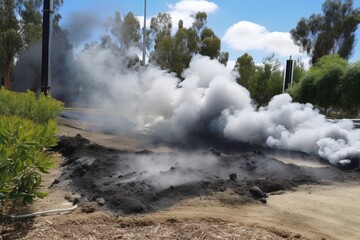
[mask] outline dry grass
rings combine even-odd
[[[100,239],[230,239],[263,240],[284,239],[277,235],[264,229],[242,225],[237,223],[231,223],[213,219],[184,220],[170,219],[163,220],[157,219],[119,218],[103,215],[90,215],[86,218],[82,217],[78,217],[72,218],[71,215],[65,220],[58,221],[58,218],[51,219],[38,219],[26,236],[21,237],[21,239],[51,239],[55,240],[60,239],[87,239],[91,240]],[[16,239],[6,235],[4,239]]]

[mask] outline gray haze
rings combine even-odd
[[[288,94],[282,94],[274,97],[267,106],[257,110],[253,104],[248,90],[236,83],[236,75],[218,62],[203,56],[194,56],[188,69],[183,72],[184,81],[180,81],[175,75],[162,70],[155,66],[140,67],[133,57],[139,52],[135,48],[126,52],[120,49],[109,36],[102,38],[100,42],[91,42],[81,51],[75,53],[69,38],[78,43],[88,36],[90,30],[85,27],[90,20],[87,15],[76,15],[69,31],[59,30],[53,49],[53,62],[54,96],[71,102],[84,103],[89,107],[105,109],[107,116],[95,120],[115,132],[125,132],[131,130],[140,130],[172,142],[188,143],[193,135],[205,136],[209,135],[234,141],[261,145],[279,149],[294,150],[316,154],[334,164],[341,160],[360,156],[360,130],[356,130],[351,120],[344,120],[334,123],[328,121],[310,104],[294,103]],[[17,78],[22,78],[24,82],[31,81],[27,86],[35,86],[39,70],[39,43],[22,55],[17,66]]]
[[[109,50],[96,46],[77,54],[77,67],[84,75],[89,84],[101,91],[95,91],[90,98],[93,104],[99,107],[109,109],[134,123],[135,128],[145,129],[152,134],[173,142],[179,142],[186,143],[193,133],[210,133],[230,140],[266,146],[274,148],[299,151],[317,154],[334,164],[341,160],[355,157],[360,155],[360,130],[356,130],[351,120],[343,120],[336,123],[331,123],[310,104],[301,104],[293,102],[289,94],[283,94],[276,96],[270,101],[269,105],[258,110],[252,103],[248,90],[237,84],[235,80],[236,76],[217,61],[201,56],[194,56],[189,67],[183,74],[185,80],[181,82],[173,75],[154,66],[149,66],[139,71],[124,68],[121,64],[121,57]]]

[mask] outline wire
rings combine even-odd
[[[73,212],[71,211],[74,211],[78,206],[79,205],[75,205],[69,208],[61,209],[56,209],[40,211],[32,213],[21,215],[2,215],[9,218],[16,219],[28,218],[37,216],[44,215],[52,213]]]

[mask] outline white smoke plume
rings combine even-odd
[[[175,76],[154,66],[143,68],[138,67],[138,71],[128,69],[124,66],[123,57],[108,49],[94,46],[78,54],[76,67],[88,84],[97,90],[91,93],[92,104],[109,109],[123,118],[129,119],[136,128],[145,128],[152,134],[174,142],[180,142],[185,143],[193,133],[205,133],[235,141],[261,145],[279,149],[294,150],[316,154],[334,164],[341,160],[360,156],[360,130],[356,130],[351,120],[344,120],[334,123],[330,122],[310,104],[301,104],[293,102],[290,96],[286,94],[275,96],[266,107],[258,109],[253,105],[248,90],[237,84],[235,74],[216,61],[203,56],[194,56],[188,69],[183,72],[184,81],[180,82]]]

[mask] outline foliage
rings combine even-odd
[[[347,60],[351,56],[355,41],[355,33],[360,22],[360,9],[353,9],[353,0],[327,0],[323,3],[322,8],[323,14],[312,14],[308,19],[303,18],[298,22],[296,27],[290,31],[293,40],[295,44],[301,47],[301,49],[312,57],[312,64],[314,64],[322,57],[326,55],[337,54]]]
[[[359,114],[360,110],[360,62],[357,62],[349,67],[349,69],[345,72],[341,85],[341,90],[343,103],[343,107],[344,111],[349,115],[347,116],[355,117]]]
[[[194,22],[190,28],[185,28],[181,19],[178,24],[178,29],[175,35],[171,35],[172,31],[171,18],[169,14],[161,13],[151,19],[150,36],[154,36],[154,48],[150,55],[150,61],[157,64],[162,68],[175,73],[180,78],[184,69],[188,67],[191,59],[193,55],[198,54],[208,56],[212,59],[216,59],[223,64],[226,65],[229,56],[228,53],[220,52],[221,41],[210,28],[206,27],[207,14],[204,12],[198,12],[194,17]]]
[[[342,76],[343,76],[348,65],[348,62],[337,55],[331,55],[320,58],[311,71],[318,71],[318,77],[315,82],[316,94],[316,102],[318,106],[323,108],[326,115],[329,107],[339,107],[341,96],[340,88],[341,80]]]
[[[252,56],[246,53],[237,59],[237,60],[234,67],[234,71],[238,72],[240,76],[239,77],[237,80],[238,83],[246,88],[248,88],[250,80],[251,80],[255,72],[255,65]]]
[[[289,93],[293,96],[294,100],[304,103],[309,102],[316,105],[324,110],[326,115],[330,107],[339,109],[343,106],[342,99],[345,94],[342,82],[343,77],[348,67],[348,62],[337,55],[323,56],[314,66],[313,65],[305,75],[303,79],[289,90]]]
[[[127,13],[122,20],[120,14],[117,10],[115,13],[115,17],[109,19],[111,26],[111,32],[119,44],[121,49],[128,49],[131,47],[139,47],[140,45],[141,36],[140,23],[138,19],[136,18],[132,12]]]
[[[39,0],[29,0],[25,1],[21,0],[2,0],[0,3],[0,52],[3,56],[0,60],[0,66],[4,73],[4,85],[8,90],[10,86],[10,70],[14,62],[15,57],[19,56],[19,53],[40,39],[41,39],[42,27],[42,16],[41,11],[43,1]],[[54,21],[56,25],[61,17],[57,12],[59,8],[62,4],[64,0],[55,0],[54,2],[55,14]]]
[[[300,58],[295,61],[295,63],[293,73],[293,84],[300,82],[300,80],[304,77],[306,73],[305,69],[304,64],[301,60]]]
[[[25,203],[31,203],[35,197],[43,197],[47,194],[39,191],[41,180],[40,172],[44,173],[48,173],[48,169],[53,166],[53,162],[50,156],[42,151],[44,147],[50,147],[56,145],[56,138],[54,137],[56,130],[56,121],[50,120],[45,124],[37,124],[32,121],[21,118],[17,116],[3,116],[0,116],[0,199],[4,199],[21,200]]]
[[[309,71],[306,75],[299,83],[295,84],[291,87],[288,90],[289,94],[292,96],[295,101],[302,103],[311,103],[315,104],[316,102],[316,91],[315,82],[317,78],[316,73]]]
[[[59,113],[63,107],[63,103],[52,98],[48,96],[42,95],[37,99],[33,92],[29,91],[25,93],[17,93],[0,88],[0,115],[16,115],[33,121],[37,123],[44,124],[51,120],[56,119]]]
[[[272,55],[267,57],[263,59],[263,66],[258,66],[255,68],[255,72],[252,77],[249,83],[249,90],[252,98],[256,101],[259,106],[263,106],[267,104],[271,99],[274,96],[281,93],[282,91],[283,73],[279,69],[280,65],[278,60],[275,57],[273,53]]]
[[[45,197],[45,193],[38,191],[41,183],[41,177],[40,172],[47,173],[49,168],[53,167],[53,162],[50,156],[44,152],[44,148],[48,148],[54,146],[57,142],[55,137],[56,129],[56,119],[63,106],[61,102],[54,100],[49,97],[42,95],[37,99],[33,92],[17,93],[6,90],[3,87],[0,91],[0,189],[0,199],[4,199],[21,200],[25,203],[31,203],[35,197]]]

